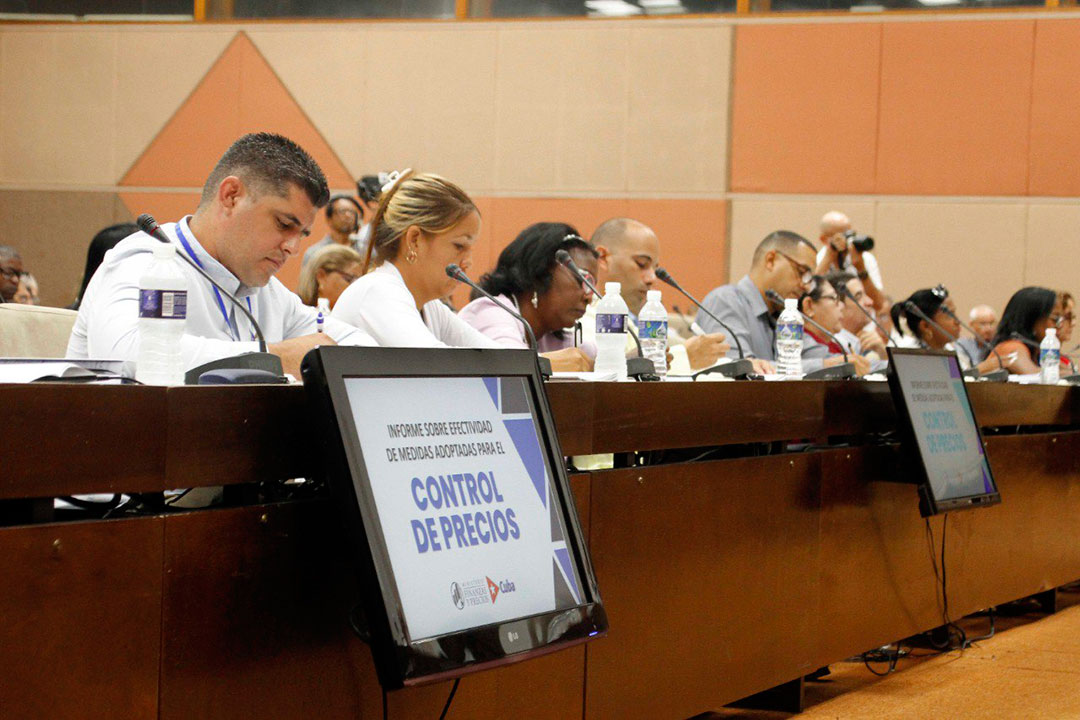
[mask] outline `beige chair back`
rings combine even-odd
[[[0,307],[0,357],[24,357],[61,358],[65,356],[68,340],[77,315],[75,311],[65,309],[8,303],[2,303]]]

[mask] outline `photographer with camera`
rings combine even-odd
[[[303,256],[302,267],[306,267],[319,251],[331,245],[349,246],[363,256],[370,231],[370,222],[377,209],[382,187],[390,178],[386,173],[362,176],[357,182],[357,198],[347,194],[334,194],[325,210],[329,231],[325,237],[308,247]]]
[[[837,211],[830,211],[822,217],[820,225],[820,241],[822,246],[817,255],[817,268],[814,274],[825,275],[831,270],[839,270],[848,272],[856,276],[863,284],[866,295],[873,303],[875,310],[885,309],[885,300],[883,294],[883,284],[877,261],[871,251],[875,243],[872,237],[857,234],[852,228],[850,219],[844,213]]]

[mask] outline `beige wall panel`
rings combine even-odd
[[[115,180],[113,154],[116,120],[114,116],[116,32],[102,30],[73,32],[47,29],[4,33],[0,36],[3,47],[4,62],[0,72],[0,113],[5,134],[0,149],[4,182],[18,183],[69,183],[112,184]]]
[[[496,172],[494,189],[502,191],[618,191],[626,189],[625,158],[628,71],[627,64],[629,30],[621,24],[601,27],[567,26],[543,23],[531,27],[519,26],[505,27],[499,31],[497,75]]]
[[[364,155],[365,86],[369,77],[378,72],[371,64],[367,51],[368,25],[350,24],[343,31],[332,26],[316,26],[293,29],[252,29],[247,32],[251,39],[316,128],[324,137],[354,177],[393,168],[369,166]],[[305,52],[296,52],[297,47],[303,47]]]
[[[117,33],[116,67],[115,146],[114,176],[109,182],[118,182],[139,157],[195,88],[235,35],[235,30],[222,30],[211,26],[194,29],[172,29],[155,26],[138,28],[122,28]]]
[[[114,193],[18,191],[0,191],[0,237],[3,242],[14,246],[23,257],[25,269],[33,274],[38,281],[42,305],[65,306],[74,301],[85,264],[86,252],[91,239],[99,230],[114,223],[131,221],[131,216],[116,200]]]
[[[495,61],[496,31],[480,24],[424,30],[379,24],[369,31],[368,56],[375,66],[365,72],[363,152],[357,165],[360,170],[386,170],[408,166],[444,175],[472,191],[490,189],[494,173]]]
[[[941,282],[948,287],[963,318],[975,304],[986,303],[1000,309],[1012,293],[1023,285],[1023,271],[1027,208],[1024,204],[962,203],[936,203],[882,200],[878,204],[876,219],[877,254],[887,291],[898,301],[917,289],[931,287]]]
[[[630,77],[628,142],[626,147],[628,188],[633,191],[687,192],[723,192],[726,188],[729,92],[731,76],[731,52],[732,30],[730,26],[671,27],[659,26],[632,30],[630,38],[629,69]]]
[[[1080,267],[1070,259],[1080,255],[1080,204],[1031,204],[1028,213],[1025,269],[1023,281],[1024,285],[1035,285],[1070,291],[1075,295],[1080,294]]]
[[[754,200],[737,199],[732,201],[730,236],[731,259],[730,266],[730,281],[736,281],[748,271],[754,249],[767,234],[775,230],[786,229],[801,234],[818,246],[819,226],[821,217],[830,210],[840,210],[850,217],[856,230],[862,233],[874,235],[875,217],[875,207],[873,201],[845,199],[842,195],[834,198],[818,200],[786,200],[782,199]]]

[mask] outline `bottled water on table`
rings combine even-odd
[[[187,279],[180,266],[175,245],[160,243],[153,246],[153,261],[139,280],[139,340],[135,379],[144,384],[159,385],[182,385],[184,381],[184,365],[181,350],[181,340],[185,330],[187,295]]]
[[[594,369],[596,373],[604,375],[613,374],[620,380],[627,379],[627,369],[625,352],[628,308],[621,296],[621,284],[617,282],[606,282],[604,298],[597,304],[595,338],[597,353]]]
[[[648,290],[647,295],[647,302],[642,308],[638,316],[638,335],[644,356],[652,361],[656,369],[656,374],[662,378],[667,374],[668,320],[668,314],[661,302],[661,292],[657,290]]]
[[[789,298],[785,300],[785,307],[778,319],[776,329],[776,361],[777,370],[780,375],[791,377],[798,377],[802,375],[802,364],[801,359],[803,344],[804,323],[801,315],[798,310],[797,300]]]
[[[1048,328],[1040,345],[1039,355],[1040,373],[1040,383],[1055,384],[1059,381],[1060,343],[1056,335],[1056,329]]]

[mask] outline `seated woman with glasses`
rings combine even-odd
[[[456,347],[497,348],[498,344],[470,326],[440,300],[455,291],[458,282],[446,274],[447,265],[455,264],[468,273],[473,247],[480,235],[481,219],[475,204],[462,189],[442,177],[431,174],[414,175],[408,170],[401,174],[393,173],[391,181],[384,186],[378,209],[372,221],[371,239],[361,271],[362,276],[343,291],[333,312],[333,317],[368,332],[381,347]],[[363,274],[373,260],[375,271]]]
[[[843,327],[843,299],[837,291],[837,286],[842,286],[855,276],[847,273],[833,271],[824,276],[814,275],[809,290],[799,298],[799,310],[807,317],[821,325],[831,333],[838,333]],[[802,355],[804,373],[822,367],[831,367],[845,362],[844,351],[838,343],[829,338],[811,323],[804,324],[804,338]],[[870,359],[857,353],[848,353],[848,361],[853,363],[857,374],[861,376],[870,372],[871,364]],[[822,364],[815,367],[816,361]]]
[[[315,307],[319,298],[327,299],[331,310],[336,304],[343,290],[359,277],[363,260],[362,256],[350,246],[330,245],[317,251],[301,271],[298,293],[304,304]]]
[[[553,371],[592,370],[596,347],[575,347],[573,326],[585,313],[592,296],[591,291],[576,279],[570,271],[556,261],[556,252],[565,250],[594,286],[599,254],[571,226],[561,223],[535,223],[524,230],[500,253],[495,269],[480,278],[479,284],[506,306],[513,308],[523,316],[535,335],[539,350],[552,361]],[[459,316],[472,326],[504,347],[525,348],[530,346],[522,323],[486,297],[477,297],[460,311]]]
[[[957,348],[952,339],[959,337],[961,330],[960,322],[957,316],[955,303],[944,286],[917,290],[904,300],[894,304],[890,312],[894,325],[898,328],[906,327],[908,336],[913,338],[917,347],[936,350],[956,351],[961,369],[977,368],[980,373],[996,370],[1003,366],[992,352],[982,363],[973,364],[973,359],[962,346]],[[1009,359],[1004,353],[1001,359],[1007,368]],[[908,303],[915,307],[909,309]]]
[[[1062,306],[1063,298],[1052,289],[1030,286],[1017,291],[1010,299],[1004,310],[995,335],[991,342],[996,352],[1004,358],[1007,369],[1014,374],[1030,374],[1039,372],[1039,347],[1048,328],[1060,329],[1071,324],[1071,320],[1067,320]],[[1071,374],[1073,369],[1063,362],[1061,369],[1061,374]],[[1062,347],[1063,359],[1066,348]],[[1010,357],[1016,358],[1011,364]],[[1067,332],[1071,335],[1071,326]]]

